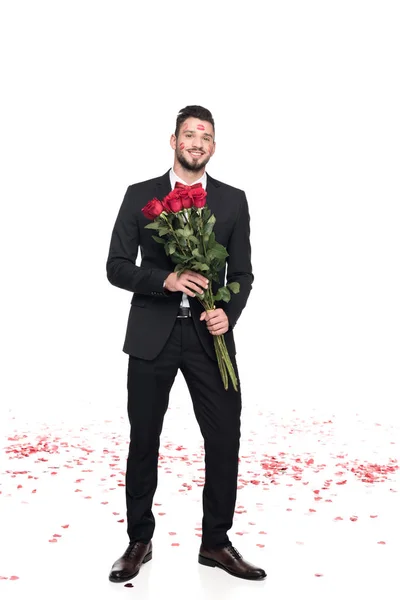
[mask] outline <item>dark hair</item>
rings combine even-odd
[[[178,136],[181,124],[188,118],[192,117],[209,122],[212,126],[215,132],[214,120],[210,111],[204,107],[195,105],[190,105],[180,110],[177,117],[176,122],[175,136]]]

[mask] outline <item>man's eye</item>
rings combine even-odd
[[[192,134],[186,134],[186,137],[192,137]]]

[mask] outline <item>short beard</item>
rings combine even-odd
[[[181,153],[177,152],[176,153],[176,157],[181,166],[186,170],[189,171],[196,173],[200,171],[205,167],[208,162],[210,158],[210,156],[204,155],[206,159],[201,162],[194,162],[193,164],[189,163],[186,159]]]

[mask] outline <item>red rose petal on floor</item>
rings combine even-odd
[[[108,501],[104,501],[100,503],[103,505],[107,505],[108,503]]]
[[[198,537],[202,537],[202,534],[198,533],[194,534]]]
[[[56,543],[57,541],[57,539],[53,539],[55,538],[48,540],[50,543]]]
[[[2,576],[0,576],[0,580],[8,580],[8,577]]]
[[[169,532],[169,535],[176,535],[176,532]]]
[[[163,516],[167,513],[161,512],[159,512],[158,514],[159,516]]]
[[[310,507],[309,512],[316,512],[316,510],[311,508]]]
[[[59,534],[53,534],[53,538],[60,538],[63,537]]]
[[[181,544],[177,543],[171,543],[171,546],[178,546]]]
[[[358,517],[357,516],[353,516],[349,518],[351,519],[350,520],[354,522],[358,520]]]
[[[380,542],[376,542],[381,545],[385,545],[387,543],[384,541],[378,541]]]
[[[116,522],[123,523],[124,521],[124,519],[121,519]]]
[[[258,543],[255,545],[261,548],[264,548],[266,546],[263,544]]]
[[[10,580],[14,581],[12,580],[18,580],[19,578],[20,577],[14,575],[10,577]]]
[[[128,588],[132,588],[134,587],[132,583],[127,583],[123,586]]]
[[[65,525],[60,526],[63,528],[68,528],[69,526],[69,524]]]
[[[266,536],[267,532],[263,531],[259,531],[259,534],[265,534]]]
[[[113,512],[112,514],[115,516],[119,515],[121,513],[117,512]]]
[[[299,545],[304,545],[304,542],[300,541],[296,541],[296,544]]]
[[[322,577],[323,575],[324,574],[316,573],[315,576],[318,577]]]
[[[376,518],[379,516],[377,515],[370,515],[370,518]]]

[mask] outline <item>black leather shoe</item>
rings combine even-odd
[[[138,541],[130,543],[128,547],[124,553],[113,565],[109,575],[109,580],[113,582],[125,582],[135,577],[139,572],[141,565],[152,559],[152,542],[146,543]]]
[[[225,570],[230,574],[237,577],[245,579],[256,580],[264,579],[267,575],[263,569],[256,567],[250,563],[245,561],[238,551],[230,544],[217,548],[206,548],[201,544],[199,553],[198,562],[203,565],[211,567],[218,567]]]

